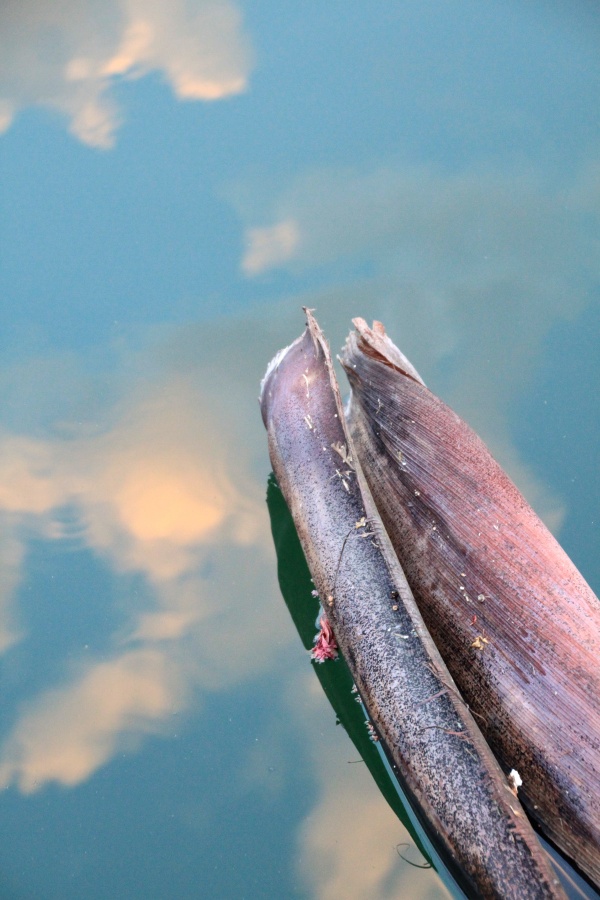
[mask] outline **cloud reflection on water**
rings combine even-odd
[[[31,535],[47,541],[76,538],[80,545],[90,549],[118,574],[142,576],[147,588],[143,598],[126,597],[109,634],[110,652],[93,661],[83,651],[64,661],[65,680],[26,701],[0,751],[0,784],[15,782],[27,794],[53,780],[69,786],[82,781],[122,749],[136,747],[144,734],[163,733],[172,715],[198,699],[199,690],[221,690],[269,667],[282,642],[267,635],[286,615],[283,605],[276,601],[274,565],[262,484],[250,470],[248,451],[237,425],[235,388],[228,392],[233,405],[227,406],[226,376],[203,368],[201,351],[188,375],[165,371],[147,355],[136,380],[123,386],[123,395],[113,408],[97,410],[98,434],[74,425],[65,439],[5,434],[0,437],[0,512],[10,547],[16,548],[11,578],[5,582],[5,647],[19,637],[8,626],[19,614],[10,605],[19,577],[19,564]],[[90,598],[82,597],[82,617],[95,589],[89,584]],[[224,392],[213,390],[218,379]]]
[[[122,115],[109,93],[117,78],[137,78],[153,71],[159,71],[179,99],[212,101],[243,92],[247,87],[252,58],[249,41],[243,30],[239,8],[228,0],[203,0],[191,6],[182,0],[109,0],[108,4],[89,0],[83,4],[71,1],[57,5],[40,2],[3,5],[0,16],[0,132],[7,130],[20,110],[29,106],[42,106],[58,112],[68,119],[70,132],[85,144],[105,149],[113,146]]]

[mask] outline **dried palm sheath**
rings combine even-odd
[[[273,359],[261,388],[261,410],[267,430],[272,465],[297,527],[311,573],[339,645],[349,665],[361,697],[395,771],[434,844],[469,897],[536,899],[564,895],[525,815],[467,709],[424,626],[407,583],[374,508],[347,434],[328,348],[314,318],[308,312],[308,327],[304,335]]]
[[[523,781],[518,795],[543,832],[598,886],[600,882],[600,603],[583,578],[471,428],[426,388],[407,358],[393,345],[379,322],[371,330],[362,319],[355,319],[356,333],[349,336],[342,359],[352,388],[348,417],[355,448],[383,521],[431,635],[486,738],[505,769],[517,769]]]

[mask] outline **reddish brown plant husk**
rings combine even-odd
[[[543,832],[598,886],[600,881],[600,602],[567,556],[471,428],[425,387],[415,370],[388,338],[379,322],[371,330],[362,319],[355,319],[356,333],[349,336],[342,359],[353,391],[348,416],[354,446],[383,521],[427,625],[449,669],[504,769],[517,769],[524,782],[518,794]]]
[[[409,587],[381,525],[347,433],[328,347],[314,318],[308,312],[308,327],[304,335],[276,357],[268,371],[261,390],[261,406],[273,469],[293,517],[328,622],[325,637],[328,647],[332,647],[332,633],[349,666],[373,727],[381,739],[393,767],[434,844],[470,897],[527,900],[565,896],[518,802],[458,692],[420,617]]]

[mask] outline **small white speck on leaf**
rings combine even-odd
[[[519,773],[516,769],[512,769],[508,776],[508,780],[510,788],[514,795],[517,796],[518,792],[518,788],[522,786],[523,782],[521,777]]]

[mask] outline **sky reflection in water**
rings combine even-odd
[[[0,11],[1,292],[0,567],[0,782],[3,786],[0,892],[6,897],[159,896],[377,898],[446,896],[435,874],[412,869],[395,854],[405,832],[362,770],[321,693],[280,598],[264,496],[269,462],[255,397],[267,360],[302,330],[301,304],[312,306],[336,349],[355,315],[380,318],[429,383],[477,428],[598,591],[598,469],[590,463],[600,438],[597,408],[599,311],[600,131],[597,118],[599,21],[585,4],[419,4],[319,7],[283,11],[269,3],[91,2],[10,6]]]

